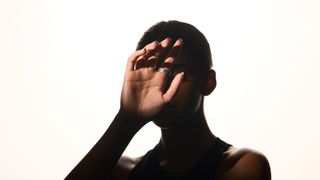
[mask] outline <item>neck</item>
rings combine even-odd
[[[178,161],[188,158],[193,159],[197,159],[211,147],[215,139],[215,137],[211,132],[207,124],[203,110],[199,110],[198,112],[194,114],[191,118],[184,121],[182,125],[171,128],[161,129],[162,136],[158,145],[158,152],[159,160],[161,159],[167,161]]]

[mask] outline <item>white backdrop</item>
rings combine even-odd
[[[213,94],[206,99],[205,108],[210,127],[217,136],[238,147],[250,147],[264,153],[270,161],[273,179],[320,179],[318,164],[320,160],[319,128],[320,86],[320,20],[320,3],[316,0],[279,0],[259,1],[255,0],[195,1],[129,1],[39,0],[0,0],[0,179],[63,179],[90,149],[105,131],[119,108],[119,99],[126,59],[134,50],[137,42],[142,34],[148,27],[161,20],[175,19],[188,22],[196,26],[207,36],[212,48],[214,65],[217,72],[218,85]],[[139,132],[124,154],[138,156],[143,154],[157,143],[160,134],[158,129],[151,122]]]

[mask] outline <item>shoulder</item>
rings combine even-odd
[[[267,158],[261,153],[255,150],[244,148],[238,149],[232,146],[223,154],[224,158],[220,168],[221,179],[229,180],[235,179],[239,180],[243,179],[248,180],[271,180],[271,175],[270,166]]]
[[[134,167],[138,164],[143,157],[143,156],[135,158],[130,157],[126,156],[121,156],[112,172],[112,179],[119,180],[124,180],[128,179],[129,176]]]

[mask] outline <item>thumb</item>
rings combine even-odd
[[[170,102],[176,93],[183,79],[184,73],[185,72],[181,72],[177,74],[172,81],[169,88],[168,87],[167,93],[166,91],[163,95],[163,98],[165,102],[166,103]]]

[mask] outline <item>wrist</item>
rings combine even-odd
[[[120,109],[117,114],[116,117],[116,119],[128,125],[128,126],[133,128],[134,129],[138,130],[144,126],[147,122],[144,122],[140,120],[139,119],[136,115],[127,112],[122,109]]]

